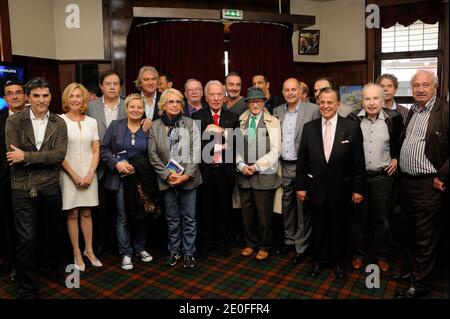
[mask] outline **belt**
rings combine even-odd
[[[387,173],[383,170],[379,170],[375,171],[366,171],[366,175],[369,177],[382,176],[387,176]]]
[[[287,160],[281,159],[282,164],[283,163],[290,164],[296,164],[297,162],[297,160]]]
[[[412,175],[404,173],[401,173],[402,178],[403,177],[406,177],[410,179],[416,179],[429,178],[437,176],[437,173],[422,174],[416,175]]]
[[[224,166],[224,164],[210,164],[210,167],[215,168],[220,168]]]

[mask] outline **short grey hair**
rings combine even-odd
[[[211,80],[205,85],[204,94],[207,98],[208,94],[209,86],[214,84],[220,86],[222,88],[222,92],[225,96],[225,89],[223,85],[220,81],[216,80]]]
[[[185,92],[187,89],[187,87],[188,83],[193,82],[198,82],[203,89],[203,87],[201,81],[198,80],[194,78],[190,78],[186,80],[184,88],[185,88]]]
[[[428,75],[431,75],[433,79],[433,82],[436,88],[438,87],[439,83],[439,79],[435,73],[431,71],[427,70],[418,70],[412,77],[410,81],[411,88],[413,86],[413,82],[414,82],[416,76],[420,73],[424,73]]]
[[[380,97],[384,100],[385,100],[385,96],[383,88],[378,84],[377,84],[370,82],[365,85],[364,86],[362,90],[362,95],[364,99],[364,97],[365,91],[370,88],[376,88],[378,90],[379,94]]]

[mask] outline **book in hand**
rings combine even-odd
[[[181,175],[184,171],[184,167],[181,166],[176,160],[172,159],[170,159],[166,166],[170,173]]]

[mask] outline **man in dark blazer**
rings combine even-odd
[[[12,207],[11,196],[10,167],[6,158],[7,148],[5,142],[5,128],[8,117],[23,111],[25,103],[25,95],[23,86],[20,82],[8,81],[3,88],[3,97],[7,103],[8,107],[0,111],[0,199],[0,231],[0,256],[6,257],[5,268],[10,273],[10,277],[14,282],[16,273],[15,266],[15,261],[16,235],[14,223],[14,215]],[[0,261],[0,266],[3,264]]]
[[[229,255],[228,241],[231,230],[232,198],[232,194],[236,176],[235,159],[232,148],[228,148],[225,136],[233,134],[228,131],[233,130],[239,126],[238,115],[232,112],[222,108],[225,98],[225,93],[222,83],[218,81],[209,81],[205,87],[205,97],[209,107],[191,114],[196,124],[201,126],[202,138],[202,160],[200,164],[200,170],[202,175],[203,183],[199,188],[199,216],[198,220],[199,226],[198,232],[199,238],[199,253],[201,257],[207,257],[211,248],[217,248],[222,256]]]
[[[312,246],[313,266],[310,275],[316,278],[327,263],[334,263],[336,275],[340,278],[345,277],[345,270],[343,266],[346,250],[346,238],[348,231],[348,220],[352,204],[359,204],[363,199],[365,168],[363,144],[363,138],[359,124],[351,120],[340,117],[337,113],[339,106],[339,94],[334,90],[326,88],[319,95],[319,108],[322,117],[305,124],[298,155],[296,174],[296,188],[298,198],[302,201],[308,200],[311,206],[312,224]]]
[[[261,89],[264,93],[266,100],[265,104],[265,108],[269,111],[270,114],[273,114],[274,109],[280,105],[285,103],[285,100],[281,97],[273,95],[270,92],[270,83],[266,74],[255,74],[252,79],[252,86]]]
[[[100,76],[99,82],[99,86],[103,94],[101,97],[88,103],[88,108],[87,115],[93,118],[97,121],[98,132],[101,144],[107,129],[113,120],[118,120],[126,118],[126,114],[124,106],[124,101],[120,96],[121,87],[123,83],[123,79],[118,73],[113,70],[108,70]],[[114,214],[111,212],[114,211],[114,197],[105,187],[105,172],[106,166],[101,160],[97,168],[99,204],[95,209],[93,216],[94,230],[95,237],[96,255],[101,255],[105,248],[115,242],[115,235]]]
[[[403,299],[413,299],[429,294],[431,276],[436,260],[436,250],[442,225],[443,212],[442,207],[446,196],[448,198],[447,189],[449,173],[449,106],[447,102],[440,99],[436,96],[438,84],[438,78],[434,73],[424,70],[419,70],[411,79],[412,92],[415,102],[410,109],[401,138],[400,165],[401,170],[400,181],[400,193],[402,206],[408,228],[410,229],[408,241],[408,249],[412,270],[409,275],[395,275],[399,279],[409,279],[410,284],[407,289],[399,293],[396,297]]]

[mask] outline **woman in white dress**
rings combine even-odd
[[[84,114],[87,110],[88,92],[83,85],[76,83],[71,83],[64,90],[62,97],[62,109],[64,113],[61,117],[66,121],[68,133],[68,144],[66,157],[62,164],[61,179],[61,184],[63,200],[63,210],[67,211],[67,222],[69,235],[73,249],[75,268],[81,271],[85,270],[85,266],[79,245],[79,238],[78,215],[80,215],[80,223],[85,243],[84,255],[94,267],[102,267],[101,263],[94,254],[92,244],[93,231],[91,213],[91,207],[98,206],[98,191],[96,169],[99,162],[99,138],[96,120]]]

